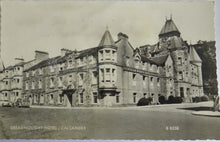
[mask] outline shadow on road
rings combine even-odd
[[[187,110],[196,111],[211,111],[214,109],[211,107],[191,107],[187,108],[176,108],[179,109]]]

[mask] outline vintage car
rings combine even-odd
[[[26,99],[22,99],[21,98],[17,99],[17,101],[15,102],[15,106],[21,108],[29,108],[30,106],[30,104],[28,100]]]
[[[4,101],[2,104],[2,107],[12,107],[14,105],[11,103],[7,100],[8,101]]]

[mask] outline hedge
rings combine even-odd
[[[143,97],[145,98],[142,98],[138,101],[137,106],[144,106],[148,105],[152,102],[152,98],[151,97],[147,98]]]

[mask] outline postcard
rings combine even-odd
[[[12,1],[0,1],[1,10],[0,23],[0,121],[0,139],[27,139],[88,140],[92,139],[99,140],[192,140],[220,139],[220,116],[217,75],[215,27],[215,20],[214,1],[79,1],[24,1],[20,0]]]

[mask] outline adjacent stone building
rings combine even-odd
[[[22,97],[28,97],[32,105],[73,106],[109,106],[132,105],[137,104],[138,100],[144,97],[152,97],[155,104],[159,102],[159,97],[163,97],[167,100],[169,96],[180,96],[187,102],[191,102],[192,96],[199,96],[203,95],[203,87],[201,66],[202,62],[195,49],[182,39],[179,32],[172,19],[168,19],[159,34],[159,42],[154,45],[145,45],[135,49],[131,44],[127,35],[119,32],[117,41],[114,41],[108,29],[106,30],[98,46],[84,50],[73,50],[61,49],[61,55],[53,58],[48,58],[48,54],[44,52],[36,52],[36,58],[38,62],[31,64],[21,64],[25,67],[21,69],[22,78]],[[13,90],[17,91],[17,87]],[[6,68],[4,72],[8,70]],[[5,82],[4,78],[2,81]],[[14,78],[16,83],[16,78]]]

